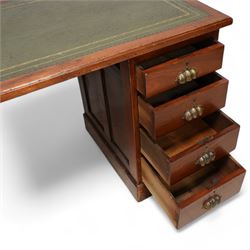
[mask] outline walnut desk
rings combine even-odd
[[[239,191],[246,171],[229,154],[236,146],[240,126],[220,110],[225,104],[229,81],[215,71],[222,67],[224,47],[218,40],[219,30],[233,22],[231,18],[197,1],[188,0],[139,1],[49,1],[27,0],[25,1],[1,1],[1,102],[59,83],[74,77],[78,77],[85,111],[84,120],[88,131],[133,195],[137,201],[142,201],[152,194],[169,216],[176,227],[180,228],[219,204]]]

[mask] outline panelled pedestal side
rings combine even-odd
[[[136,199],[136,200],[141,201],[150,195],[144,184],[142,184],[140,173],[140,149],[139,144],[137,102],[136,89],[133,85],[130,75],[130,66],[128,62],[124,62],[86,75],[78,78],[80,86],[85,112],[84,117],[86,128],[116,170]]]

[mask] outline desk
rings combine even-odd
[[[233,22],[231,18],[197,1],[188,0],[184,1],[71,1],[59,2],[55,1],[25,0],[27,1],[1,1],[2,26],[1,37],[1,102],[59,83],[74,77],[78,77],[85,111],[84,117],[86,128],[103,152],[136,199],[140,202],[152,194],[159,198],[160,202],[167,212],[172,218],[172,210],[159,197],[159,192],[168,196],[162,185],[154,189],[148,179],[157,181],[154,172],[150,172],[146,166],[148,162],[142,156],[142,143],[139,128],[144,127],[149,131],[152,127],[146,110],[140,100],[142,96],[149,98],[168,90],[169,86],[164,83],[159,87],[155,82],[146,86],[142,79],[152,74],[150,67],[156,64],[154,60],[162,60],[163,64],[152,69],[163,67],[166,60],[163,55],[172,51],[179,51],[181,60],[190,52],[189,60],[201,67],[198,71],[199,77],[209,74],[220,68],[223,54],[223,46],[217,43],[219,30]],[[189,70],[189,65],[186,61],[186,71],[178,76],[179,82],[197,79],[197,71],[193,68]],[[217,88],[220,94],[225,96],[227,83],[216,76],[217,82],[223,86]],[[216,109],[209,111],[208,115],[223,107],[225,99],[214,100]],[[169,78],[179,63],[178,58],[171,63],[173,68],[168,73]],[[156,144],[158,135],[165,133],[168,126],[164,126],[164,131],[159,129],[153,137]],[[237,178],[243,181],[244,173],[243,168],[239,168]],[[237,128],[232,126],[230,130],[236,138]],[[177,227],[187,223],[188,219],[183,219]],[[227,149],[230,153],[234,146],[233,141]],[[182,179],[187,176],[183,172],[178,175]],[[192,51],[191,45],[195,44],[197,52]],[[182,52],[183,47],[191,50]],[[177,129],[177,125],[173,121],[173,127]],[[210,41],[209,46],[203,41]],[[234,187],[230,194],[236,192]],[[197,108],[194,112],[202,112]],[[239,186],[234,183],[231,187]],[[174,223],[179,219],[173,218]]]

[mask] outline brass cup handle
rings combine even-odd
[[[178,75],[178,83],[180,84],[184,84],[190,82],[195,79],[197,78],[197,71],[195,69],[191,68],[192,69],[187,69],[183,72]]]
[[[216,156],[214,152],[212,151],[208,151],[210,152],[207,152],[200,157],[197,161],[196,164],[201,166],[203,167],[209,164],[215,160]]]
[[[204,201],[203,206],[204,209],[208,210],[215,207],[216,205],[220,204],[221,200],[221,196],[217,194],[214,194],[214,195],[210,197],[206,200]]]
[[[195,107],[194,107],[189,110],[188,110],[184,113],[184,117],[186,121],[190,121],[194,119],[198,119],[197,118],[202,116],[204,112],[204,110],[201,106],[197,106]]]

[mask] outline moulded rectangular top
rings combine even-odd
[[[197,1],[189,0],[178,0],[146,1],[142,0],[130,1],[97,1],[93,0],[85,1],[59,1],[28,0],[24,1],[1,1],[1,47],[0,68],[1,90],[1,102],[62,81],[96,70],[175,43],[196,36],[221,28],[232,23],[231,18]]]

